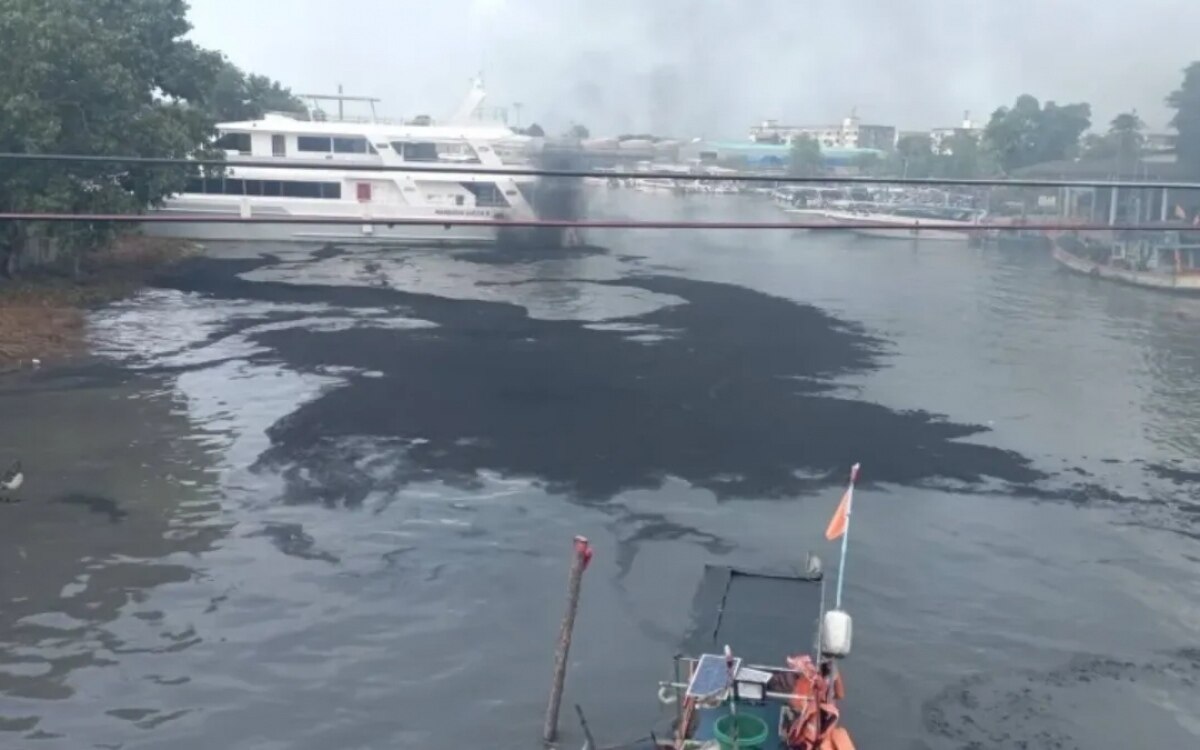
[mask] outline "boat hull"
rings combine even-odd
[[[827,211],[826,216],[833,225],[850,226],[855,233],[861,236],[879,239],[912,241],[917,240],[960,242],[965,243],[970,239],[969,223],[938,219],[918,220],[878,213],[860,213],[841,211]],[[962,225],[964,229],[928,229],[921,227],[922,223]]]
[[[1139,287],[1189,294],[1200,294],[1200,275],[1182,275],[1116,268],[1078,256],[1060,247],[1055,247],[1052,252],[1053,258],[1066,269],[1080,274],[1092,276]]]
[[[800,223],[811,225],[833,226],[837,223],[825,215],[825,211],[820,209],[794,208],[786,208],[785,210],[791,220]]]
[[[965,232],[935,229],[921,229],[913,227],[882,227],[857,228],[853,231],[860,236],[882,239],[895,240],[908,240],[960,242],[964,243],[969,240],[969,234]]]
[[[238,223],[243,216],[239,208],[195,210],[170,206],[154,211],[153,215],[172,217],[172,221],[148,222],[142,224],[143,233],[150,236],[183,238],[204,241],[256,241],[335,242],[369,244],[460,245],[490,244],[497,240],[497,228],[489,225],[473,226],[469,224],[439,225],[322,223],[321,219],[334,218],[327,215],[300,214],[256,209],[251,215],[303,219],[305,223]],[[214,221],[213,218],[226,218],[230,221]],[[198,221],[186,221],[193,216]]]

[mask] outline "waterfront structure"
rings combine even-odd
[[[797,137],[806,136],[813,139],[824,149],[870,149],[888,152],[894,148],[896,140],[896,127],[887,125],[863,124],[854,112],[839,123],[827,125],[785,125],[776,120],[766,120],[750,129],[749,138],[752,142],[770,144],[791,144]]]

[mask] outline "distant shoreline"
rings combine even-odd
[[[77,279],[68,273],[46,269],[32,269],[13,279],[0,279],[0,374],[64,360],[86,352],[86,312],[90,308],[130,296],[145,286],[157,272],[197,252],[199,247],[186,240],[128,235],[116,239],[109,248],[87,253]]]

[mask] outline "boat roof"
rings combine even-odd
[[[686,638],[684,645],[690,655],[697,656],[704,653],[721,653],[727,643],[736,655],[749,664],[782,665],[788,655],[813,652],[817,643],[823,598],[824,581],[786,572],[751,572],[730,567],[708,565],[693,601],[693,628]]]
[[[300,120],[280,115],[268,115],[262,119],[219,123],[216,128],[222,132],[244,132],[267,131],[273,133],[303,135],[358,136],[381,140],[416,138],[426,140],[442,140],[470,138],[489,140],[508,139],[516,140],[521,137],[506,126],[482,123],[474,123],[435,125],[413,125],[375,122],[323,121]]]

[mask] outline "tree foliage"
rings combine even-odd
[[[216,58],[182,37],[189,29],[184,0],[0,0],[0,47],[7,61],[0,79],[0,150],[12,152],[131,155],[185,157],[198,153],[212,131],[204,109],[196,106],[211,89],[217,72]],[[140,210],[183,186],[184,170],[130,165],[75,164],[69,169],[45,163],[10,163],[0,174],[0,208],[9,211],[120,212]],[[0,236],[0,254],[7,261],[21,244],[25,227],[13,224]],[[77,226],[69,239],[86,240],[88,235]]]
[[[925,134],[913,134],[901,137],[897,142],[895,151],[892,156],[891,172],[898,176],[917,178],[928,178],[934,175],[936,156],[933,150],[932,138]]]
[[[976,132],[958,131],[943,144],[942,153],[938,155],[933,176],[957,179],[969,179],[995,176],[1000,170],[993,153],[982,144]]]
[[[877,154],[873,152],[865,152],[854,157],[853,162],[853,166],[860,175],[869,176],[876,176],[882,174],[886,169],[886,164],[882,158]]]
[[[306,116],[307,110],[303,102],[280,83],[265,76],[245,73],[222,55],[216,55],[216,60],[213,64],[217,69],[212,88],[208,93],[206,107],[209,117],[216,122],[225,122],[260,119],[268,112],[287,112]]]
[[[277,84],[259,76],[245,76],[221,55],[200,48],[184,37],[189,30],[184,0],[0,0],[0,47],[6,60],[0,80],[0,151],[11,152],[150,156],[178,158],[215,155],[211,148],[214,118],[259,114],[263,109],[291,107],[291,96]],[[119,213],[138,212],[183,188],[187,177],[184,167],[84,163],[60,164],[9,161],[0,172],[0,211]],[[0,272],[11,270],[30,228],[15,222],[0,228]],[[64,245],[96,246],[106,230],[85,225],[54,225],[47,229]]]
[[[1200,176],[1200,62],[1192,62],[1184,71],[1184,78],[1180,87],[1168,96],[1167,105],[1176,111],[1170,124],[1178,132],[1177,157],[1180,164],[1194,176]]]
[[[916,178],[945,178],[966,179],[990,176],[996,173],[997,169],[994,159],[981,142],[977,134],[969,131],[958,131],[942,142],[939,150],[935,151],[932,137],[924,134],[907,135],[898,140],[896,149],[889,162],[889,170],[892,175]]]
[[[1091,107],[1084,102],[1059,106],[1053,102],[1046,102],[1044,106],[1033,96],[1025,94],[1018,97],[1013,107],[1001,107],[994,112],[985,130],[986,147],[994,154],[1000,166],[1006,171],[1043,162],[1069,158],[1077,152],[1080,136],[1090,127]]]
[[[569,137],[581,140],[586,139],[590,137],[590,132],[586,126],[577,123],[570,127],[567,133]]]
[[[536,122],[525,128],[515,127],[512,129],[517,134],[540,138],[545,137],[545,130]]]
[[[1135,112],[1119,113],[1111,122],[1108,131],[1103,134],[1089,134],[1083,140],[1082,158],[1092,160],[1116,159],[1122,165],[1135,162],[1141,153],[1145,142],[1144,130],[1145,125]]]
[[[794,176],[814,176],[822,173],[823,159],[819,142],[807,135],[800,135],[793,138],[789,155],[789,173]]]

